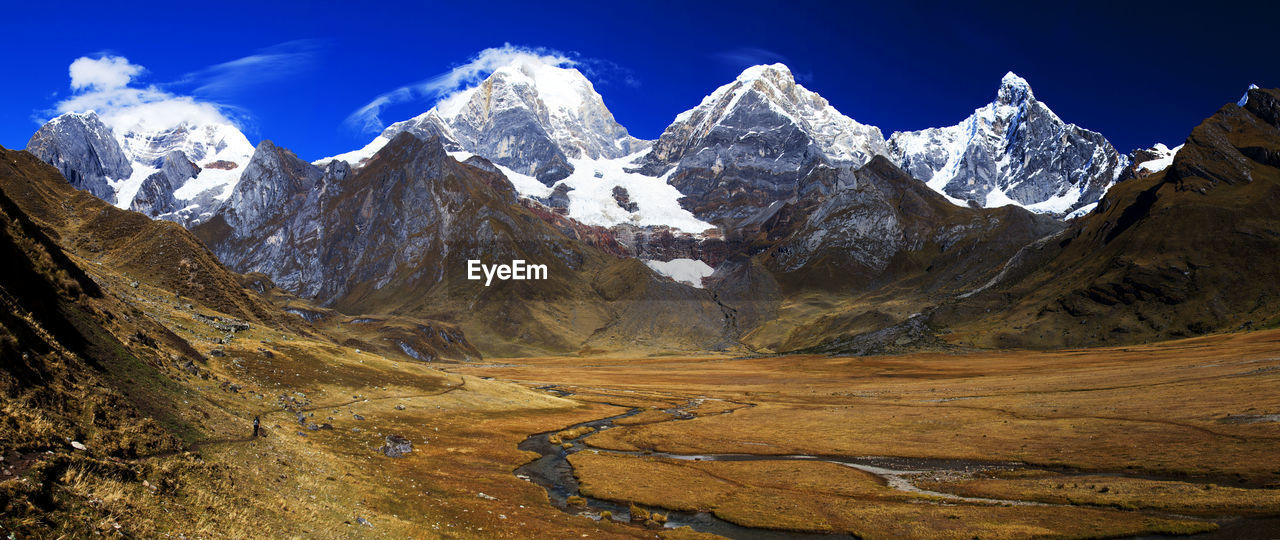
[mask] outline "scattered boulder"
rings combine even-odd
[[[79,442],[80,441],[71,441],[70,444],[74,449],[83,451],[88,449],[87,448],[84,444]]]
[[[412,445],[408,439],[395,435],[388,435],[385,439],[386,443],[380,448],[380,452],[388,457],[399,458],[412,451]]]
[[[619,186],[615,186],[612,191],[613,198],[619,207],[629,212],[637,212],[639,208],[637,203],[631,201],[629,193],[626,188]]]

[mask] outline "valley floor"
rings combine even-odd
[[[986,538],[1042,536],[1087,537],[1210,532],[1229,538],[1273,537],[1280,523],[1280,331],[1264,331],[1130,347],[1046,352],[1012,351],[870,357],[652,358],[542,358],[453,367],[449,371],[518,382],[584,402],[615,405],[614,413],[639,409],[639,413],[573,442],[568,460],[590,505],[610,509],[609,500],[685,515],[685,521],[721,521],[754,528],[851,534],[863,537]],[[599,514],[588,507],[570,511]]]
[[[504,359],[472,364],[401,362],[321,340],[259,327],[237,332],[229,342],[190,306],[166,291],[111,282],[107,286],[203,352],[222,350],[205,365],[164,369],[175,389],[187,450],[146,455],[132,464],[141,476],[107,474],[118,460],[71,448],[38,455],[7,456],[0,469],[0,489],[21,484],[59,512],[50,530],[146,537],[501,538],[698,537],[693,528],[744,538],[766,538],[802,532],[879,537],[946,538],[1096,537],[1213,532],[1236,539],[1280,527],[1280,330],[1224,335],[1135,347],[1047,352],[1010,351],[868,357],[611,357]],[[380,451],[392,434],[410,441],[413,451],[394,459]],[[554,484],[550,494],[525,465],[541,457]],[[260,417],[266,436],[251,438],[253,417]],[[569,430],[577,424],[625,414],[630,416]],[[667,517],[644,520],[640,510]]]

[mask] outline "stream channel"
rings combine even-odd
[[[538,453],[541,457],[516,469],[514,475],[545,488],[553,505],[566,512],[600,520],[602,511],[609,511],[615,520],[630,522],[629,505],[583,496],[568,459],[568,455],[585,450],[622,455],[654,457],[693,461],[759,461],[780,460],[829,462],[858,469],[880,477],[887,485],[900,491],[943,498],[952,502],[1022,506],[1065,506],[1027,501],[967,497],[917,488],[910,480],[913,476],[932,472],[970,474],[980,471],[1004,471],[1031,468],[1025,464],[1013,462],[986,462],[963,460],[805,455],[706,454],[677,454],[654,451],[638,452],[590,448],[582,441],[599,431],[613,428],[616,420],[639,414],[644,409],[634,408],[623,414],[572,425],[561,429],[532,435],[518,445],[519,449]],[[816,539],[830,540],[857,537],[847,534],[802,532],[746,527],[723,520],[708,512],[684,512],[637,505],[667,515],[666,528],[688,526],[697,531],[715,534],[737,540]],[[1221,526],[1218,531],[1179,538],[1260,540],[1280,538],[1280,517],[1225,517],[1213,520]],[[590,433],[562,441],[570,444],[569,449],[549,441],[553,434],[582,427],[595,428]],[[700,400],[665,411],[678,421],[693,418],[684,412]],[[585,508],[568,506],[567,499],[572,496],[583,497],[587,503]],[[1168,537],[1142,535],[1141,539]]]

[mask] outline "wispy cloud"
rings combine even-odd
[[[364,132],[379,132],[386,126],[380,116],[386,107],[399,103],[420,100],[445,101],[465,90],[478,84],[496,69],[504,66],[524,63],[571,67],[578,63],[565,54],[550,49],[521,47],[505,44],[501,47],[484,49],[463,64],[435,77],[397,88],[379,95],[365,105],[353,112],[345,121],[348,126]]]
[[[102,52],[75,59],[69,66],[71,94],[55,104],[46,114],[94,111],[114,130],[144,129],[149,130],[169,129],[185,122],[199,124],[226,123],[248,130],[252,118],[244,109],[217,101],[216,97],[223,97],[254,86],[292,76],[311,67],[319,47],[319,43],[310,39],[283,43],[257,51],[251,55],[209,66],[186,74],[175,81],[145,84],[138,80],[147,74],[147,70],[123,56]]]
[[[712,57],[734,68],[743,68],[762,64],[787,63],[787,57],[779,53],[762,48],[752,47],[742,47],[713,54]]]
[[[498,68],[511,65],[540,64],[577,69],[597,84],[604,84],[610,80],[618,80],[629,86],[638,86],[639,82],[630,71],[612,62],[596,59],[583,58],[577,53],[567,53],[546,48],[515,46],[508,43],[502,46],[482,50],[464,63],[431,78],[397,88],[379,95],[349,115],[345,122],[347,126],[362,132],[372,133],[381,131],[386,126],[381,116],[386,108],[396,104],[415,101],[427,101],[436,104],[448,104],[451,99],[459,98],[469,89],[477,85]]]
[[[742,69],[753,66],[779,63],[788,64],[789,60],[785,55],[766,49],[755,47],[741,47],[734,49],[713,54],[710,56],[728,67],[736,69]],[[793,76],[799,81],[805,83],[812,81],[813,77],[813,72],[796,72],[793,65],[788,67],[792,69]]]
[[[194,85],[193,94],[211,96],[223,96],[248,89],[258,85],[294,76],[313,67],[320,47],[320,42],[316,40],[296,40],[279,44],[257,51],[253,54],[207,67],[187,74],[177,81],[166,86],[176,87]]]

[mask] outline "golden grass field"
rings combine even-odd
[[[512,360],[501,366],[449,368],[453,371],[575,392],[570,398],[649,409],[583,440],[593,448],[570,457],[585,495],[673,510],[706,511],[740,525],[791,530],[850,533],[866,537],[958,538],[1089,537],[1210,531],[1230,516],[1280,516],[1280,426],[1275,415],[1280,411],[1280,331],[1264,331],[1128,347],[1047,352],[1009,351],[846,358],[811,356],[736,358],[547,358]],[[712,462],[617,454],[610,451],[698,454],[732,453],[774,455],[885,456],[1018,463],[1022,470],[919,474],[915,486],[945,494],[1048,505],[1016,505],[941,500],[893,489],[875,476],[830,463],[786,461]],[[661,410],[700,397],[694,419],[673,421]]]
[[[58,479],[60,495],[94,507],[92,528],[110,534],[118,524],[140,537],[504,538],[700,537],[688,529],[654,530],[616,516],[597,520],[552,506],[544,489],[512,474],[537,455],[516,449],[527,436],[547,431],[561,444],[580,439],[586,446],[569,456],[584,496],[665,511],[702,511],[743,527],[901,538],[1077,538],[1211,532],[1234,516],[1280,517],[1280,424],[1274,415],[1280,414],[1280,331],[1262,331],[1121,348],[1055,351],[988,351],[869,357],[580,357],[492,359],[466,365],[397,361],[322,339],[255,326],[222,345],[213,341],[225,335],[194,315],[218,315],[146,284],[127,294],[140,312],[171,329],[203,353],[222,349],[195,373],[178,370],[167,373],[182,391],[180,417],[195,429],[186,450],[144,457],[155,482],[112,481],[94,467],[72,466]],[[977,465],[958,471],[935,471],[906,477],[923,492],[905,491],[864,470],[818,461],[689,461],[646,453],[868,456],[972,461]],[[388,434],[407,438],[414,450],[399,460],[378,452]],[[635,409],[642,411],[602,430],[572,429],[577,424]],[[252,417],[260,415],[266,437],[250,438]],[[1017,463],[1015,468],[983,468],[991,462]]]

